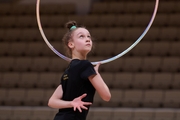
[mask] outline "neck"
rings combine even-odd
[[[75,53],[72,53],[72,59],[87,60],[86,59],[87,54],[82,54],[77,52],[73,52]]]

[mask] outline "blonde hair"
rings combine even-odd
[[[77,26],[77,25],[76,21],[70,21],[66,23],[65,26],[67,29],[67,31],[65,35],[64,35],[62,40],[65,46],[66,55],[70,57],[71,57],[72,52],[71,51],[71,50],[68,46],[69,41],[71,40],[72,34],[74,30],[74,28],[72,31],[71,27],[74,26],[78,27]]]
[[[72,57],[72,52],[68,45],[69,41],[72,40],[72,34],[74,31],[75,30],[78,28],[85,28],[86,30],[86,28],[82,26],[78,26],[76,21],[70,21],[66,23],[65,26],[67,28],[67,32],[66,33],[63,37],[62,40],[64,45],[65,53],[68,57]]]

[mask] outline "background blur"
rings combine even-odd
[[[128,53],[122,57],[112,62],[100,66],[100,72],[105,81],[110,88],[112,95],[111,101],[107,103],[102,101],[96,93],[93,105],[88,116],[87,120],[176,120],[180,120],[180,53],[180,0],[160,0],[157,16],[149,31],[139,44]],[[37,25],[36,16],[36,0],[0,0],[0,120],[52,120],[55,114],[58,110],[47,107],[47,101],[60,82],[60,78],[68,63],[57,56],[47,46],[42,38]],[[136,41],[145,29],[149,22],[155,6],[155,0],[41,0],[40,10],[42,26],[47,37],[51,44],[64,55],[63,46],[61,40],[65,32],[64,24],[70,20],[75,20],[81,25],[85,26],[91,33],[95,40],[95,49],[89,56],[89,61],[95,61],[109,58],[120,53]]]

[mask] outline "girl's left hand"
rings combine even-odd
[[[98,63],[94,68],[97,73],[98,71],[99,67],[101,63]]]

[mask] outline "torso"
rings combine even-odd
[[[71,101],[75,98],[80,96],[85,93],[88,95],[83,99],[83,101],[88,102],[92,102],[93,104],[94,93],[95,95],[95,90],[88,78],[90,76],[96,74],[92,64],[89,61],[85,60],[81,60],[75,59],[73,60],[72,60],[68,67],[63,74],[61,79],[61,83],[63,91],[63,95],[62,99],[66,101]],[[88,112],[88,110],[83,110],[81,114],[78,110],[74,112],[72,107],[67,109],[60,109],[56,116],[57,119],[54,120],[85,120]],[[89,109],[89,106],[88,107]]]

